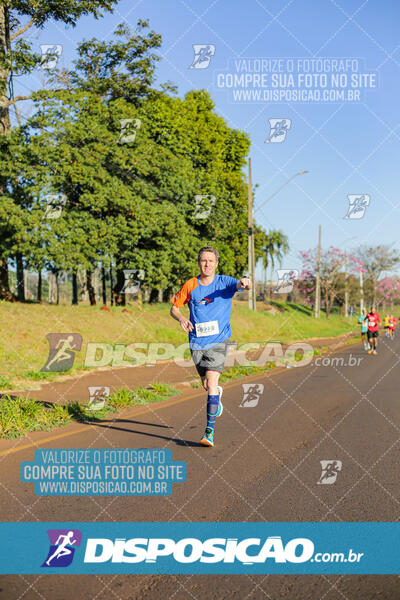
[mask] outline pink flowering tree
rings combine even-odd
[[[387,277],[378,282],[377,290],[378,294],[382,301],[389,304],[393,307],[393,304],[395,300],[400,298],[400,282],[398,278],[392,277]]]
[[[343,284],[343,272],[346,267],[346,259],[347,261],[347,272],[359,272],[363,270],[362,261],[357,256],[352,253],[347,253],[332,246],[325,250],[321,250],[320,272],[321,280],[321,293],[323,304],[325,305],[326,317],[329,318],[332,306],[340,288]],[[303,264],[303,268],[298,281],[298,289],[304,296],[308,303],[315,303],[315,294],[317,270],[317,249],[300,252]]]

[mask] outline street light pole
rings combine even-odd
[[[256,311],[256,301],[255,278],[254,241],[253,211],[252,179],[251,174],[251,158],[249,158],[248,165],[249,174],[248,175],[248,266],[249,276],[251,283],[251,290],[249,290],[248,304],[250,309]]]
[[[320,280],[320,275],[321,253],[321,225],[319,225],[318,245],[317,266],[316,286],[315,309],[315,318],[320,318],[321,291]]]
[[[345,276],[344,287],[345,313],[345,317],[349,316],[348,315],[349,292],[348,289],[348,268],[347,251],[347,247],[345,247]],[[356,236],[352,236],[351,238],[348,238],[342,242],[341,246],[356,238]]]
[[[300,175],[309,173],[309,171],[307,170],[303,170],[293,175],[285,182],[272,194],[253,212],[256,212],[262,208],[266,203],[274,197],[287,185],[296,177]]]

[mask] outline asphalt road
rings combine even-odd
[[[81,425],[30,436],[30,440],[0,444],[1,477],[0,494],[2,521],[397,521],[400,514],[399,464],[400,460],[400,369],[400,334],[393,342],[381,336],[378,356],[370,356],[359,346],[348,347],[332,355],[334,364],[285,369],[224,385],[224,414],[216,421],[215,448],[202,448],[198,442],[204,429],[204,393],[189,391],[181,398],[157,405],[132,409],[118,419],[94,425]],[[396,600],[400,598],[400,580],[398,576],[251,575],[153,576],[14,575],[0,577],[0,600],[64,600],[71,598],[137,600],[241,599],[246,600]],[[32,484],[19,482],[19,465],[22,460],[33,460],[35,445],[48,448],[171,448],[175,459],[187,462],[187,482],[174,486],[170,497],[37,497]],[[342,469],[333,485],[318,485],[321,459],[342,461]],[[264,391],[255,407],[242,407],[243,383],[264,384]]]

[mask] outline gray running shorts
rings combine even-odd
[[[226,360],[230,344],[230,340],[228,339],[207,349],[191,349],[191,354],[198,373],[200,377],[204,377],[207,370],[217,371],[222,373]]]

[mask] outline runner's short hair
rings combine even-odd
[[[216,258],[216,259],[218,263],[219,257],[219,255],[218,250],[213,247],[209,246],[205,246],[200,249],[198,253],[198,262],[200,262],[201,256],[203,252],[210,252],[214,254]]]

